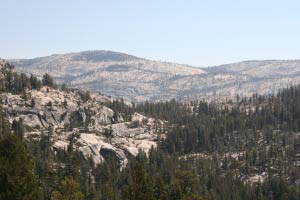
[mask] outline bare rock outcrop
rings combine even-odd
[[[123,167],[127,164],[128,155],[136,156],[140,150],[147,153],[152,147],[156,147],[158,137],[164,136],[163,127],[166,122],[144,116],[138,113],[133,114],[130,121],[125,122],[122,113],[117,114],[111,109],[103,105],[106,101],[112,101],[112,99],[92,93],[92,99],[84,102],[76,92],[65,92],[60,90],[47,87],[43,87],[39,90],[30,90],[26,91],[26,96],[22,95],[16,95],[9,93],[4,93],[0,94],[0,101],[10,123],[21,118],[26,128],[25,138],[39,139],[43,133],[45,134],[52,129],[53,150],[66,150],[69,143],[69,139],[72,135],[76,135],[76,142],[74,148],[78,149],[87,158],[92,158],[96,165],[104,161],[108,155],[116,157],[119,161],[120,166]],[[82,126],[70,129],[70,124],[75,114],[82,122]]]

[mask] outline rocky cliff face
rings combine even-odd
[[[149,118],[137,113],[132,114],[130,121],[125,122],[122,113],[117,114],[111,109],[103,105],[112,99],[107,97],[95,94],[91,94],[91,100],[83,102],[80,97],[76,92],[67,92],[47,87],[42,87],[40,91],[34,90],[28,90],[25,95],[15,95],[8,93],[4,93],[0,94],[0,100],[4,110],[6,113],[10,123],[21,118],[26,128],[25,138],[38,139],[44,134],[50,133],[50,126],[53,131],[52,136],[53,144],[52,146],[53,150],[65,150],[69,144],[69,138],[74,135],[76,140],[75,147],[87,158],[91,157],[96,164],[103,161],[108,153],[115,155],[123,168],[127,163],[127,157],[130,155],[135,156],[141,150],[147,153],[152,147],[156,147],[157,137],[163,137],[164,133],[161,131],[164,125],[164,121]],[[72,129],[68,128],[75,114],[81,119],[83,125]]]

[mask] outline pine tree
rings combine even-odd
[[[82,200],[84,199],[84,195],[83,194],[80,190],[80,186],[78,182],[77,182],[71,177],[65,177],[63,181],[62,179],[59,189],[59,190],[52,191],[51,200]]]
[[[14,120],[12,124],[12,128],[17,137],[18,137],[22,140],[23,140],[25,129],[24,131],[23,119],[21,118],[18,119],[20,120]]]
[[[0,199],[37,199],[39,192],[38,184],[36,176],[33,173],[34,164],[31,156],[25,145],[21,142],[19,138],[9,133],[7,136],[0,140]]]
[[[1,105],[0,106],[0,140],[2,137],[6,137],[4,136],[9,133],[9,127],[8,122],[4,116],[5,115],[3,109]]]
[[[47,73],[45,75],[44,73],[42,80],[42,84],[45,86],[53,87],[54,86],[54,82],[52,77]]]
[[[123,188],[123,198],[127,200],[142,200],[140,199],[147,200],[152,200],[154,199],[153,194],[154,193],[153,188],[153,183],[149,176],[146,174],[145,170],[140,163],[135,166],[134,172],[132,175],[132,183],[131,183]]]
[[[157,177],[156,178],[154,182],[154,199],[157,200],[167,200],[168,198],[168,192],[166,187],[164,183],[162,178],[159,176]]]

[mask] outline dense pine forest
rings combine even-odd
[[[159,130],[167,133],[158,142],[157,148],[152,148],[148,154],[142,151],[135,157],[131,155],[129,162],[125,168],[120,168],[120,164],[114,155],[107,154],[105,162],[95,165],[92,159],[86,159],[74,146],[77,136],[69,137],[68,149],[54,152],[51,147],[54,131],[51,126],[39,140],[24,138],[24,132],[30,128],[23,125],[22,120],[9,123],[4,111],[0,106],[0,199],[10,199],[95,200],[116,200],[120,199],[129,200],[189,200],[216,199],[220,200],[251,199],[300,199],[300,86],[292,86],[281,90],[276,94],[264,96],[254,94],[251,98],[237,97],[233,100],[211,102],[197,101],[182,103],[175,100],[155,103],[151,102],[128,105],[122,100],[114,100],[106,105],[116,113],[116,119],[120,112],[127,121],[135,111],[159,119],[168,121],[168,127],[164,130]],[[26,90],[31,89],[38,90],[43,86],[54,87],[64,91],[70,90],[64,85],[56,85],[50,75],[45,74],[41,80],[35,77],[16,73],[11,65],[7,64],[1,68],[0,93],[10,93],[22,95],[26,99]],[[67,129],[82,125],[82,119],[74,114],[73,119]],[[87,101],[90,97],[88,92],[80,92],[82,100]],[[35,104],[29,100],[27,104]]]

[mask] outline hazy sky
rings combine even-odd
[[[300,1],[283,0],[279,1],[272,0],[184,0],[68,0],[0,0],[0,58],[29,58],[53,54],[89,50],[109,50],[118,51],[150,59],[177,62],[200,66],[209,66],[251,59],[300,59]]]

